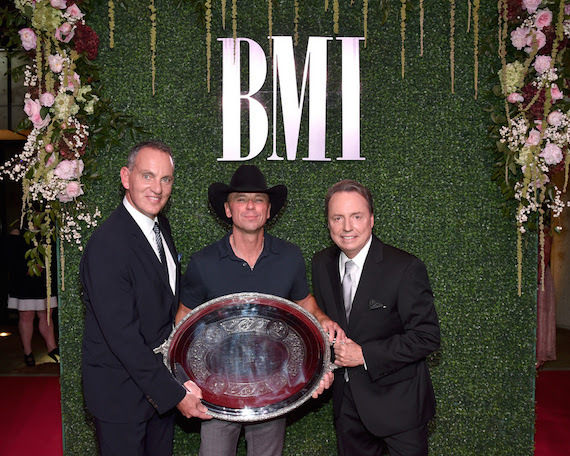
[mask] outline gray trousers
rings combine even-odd
[[[282,456],[286,423],[286,418],[277,419],[258,423],[246,424],[230,422],[214,419],[201,422],[201,443],[199,456],[235,456],[241,429],[245,428],[245,435],[247,446],[247,456]]]

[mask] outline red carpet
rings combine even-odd
[[[3,411],[0,415],[0,427],[2,434],[0,446],[0,453],[4,456],[59,456],[63,455],[62,444],[61,405],[59,377],[11,377],[0,377],[0,387]]]
[[[59,456],[63,455],[62,444],[62,436],[59,377],[0,377],[0,388],[4,413],[0,414],[0,427],[3,436],[0,446],[0,453],[4,456]],[[536,382],[536,417],[535,456],[555,456],[570,455],[570,371],[540,371]]]
[[[540,371],[536,383],[536,422],[535,445],[535,456],[555,456],[570,455],[570,371]]]

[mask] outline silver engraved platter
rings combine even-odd
[[[176,327],[161,349],[166,366],[182,381],[189,379],[193,381],[201,388],[203,396],[202,401],[213,417],[227,421],[244,422],[260,421],[286,414],[309,399],[318,386],[326,372],[332,369],[328,337],[314,317],[303,308],[288,300],[271,295],[256,293],[236,293],[211,300],[191,311]]]

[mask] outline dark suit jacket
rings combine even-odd
[[[376,436],[386,436],[412,429],[428,421],[435,413],[435,398],[425,357],[439,348],[440,332],[427,272],[423,263],[411,254],[382,243],[377,237],[373,237],[353,303],[348,326],[342,300],[342,290],[338,265],[340,250],[335,246],[317,253],[313,258],[312,271],[314,293],[319,306],[333,320],[338,322],[349,337],[362,347],[367,369],[362,366],[347,369],[354,402],[363,423]],[[344,369],[337,369],[333,386],[333,403],[337,419],[345,385]]]
[[[85,320],[82,361],[84,394],[86,405],[96,418],[109,422],[142,422],[150,418],[156,410],[161,414],[173,408],[186,395],[183,387],[170,373],[162,361],[162,355],[153,354],[153,349],[161,344],[170,334],[179,300],[178,279],[175,294],[170,288],[166,272],[144,234],[122,203],[91,236],[81,260],[80,275],[83,286],[85,309]],[[176,262],[177,256],[167,219],[159,214],[159,220],[165,240]]]

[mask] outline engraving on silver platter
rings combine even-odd
[[[224,395],[236,397],[252,397],[280,391],[290,382],[297,383],[296,379],[301,372],[302,365],[305,353],[305,347],[300,337],[293,328],[281,321],[258,317],[237,317],[218,322],[209,324],[192,342],[187,352],[188,362],[193,374],[198,382],[206,385],[211,392],[218,395]],[[218,349],[225,339],[234,335],[242,335],[247,333],[267,337],[283,345],[288,353],[286,367],[282,366],[280,371],[274,373],[267,378],[251,382],[233,382],[209,370],[206,361],[208,355]]]

